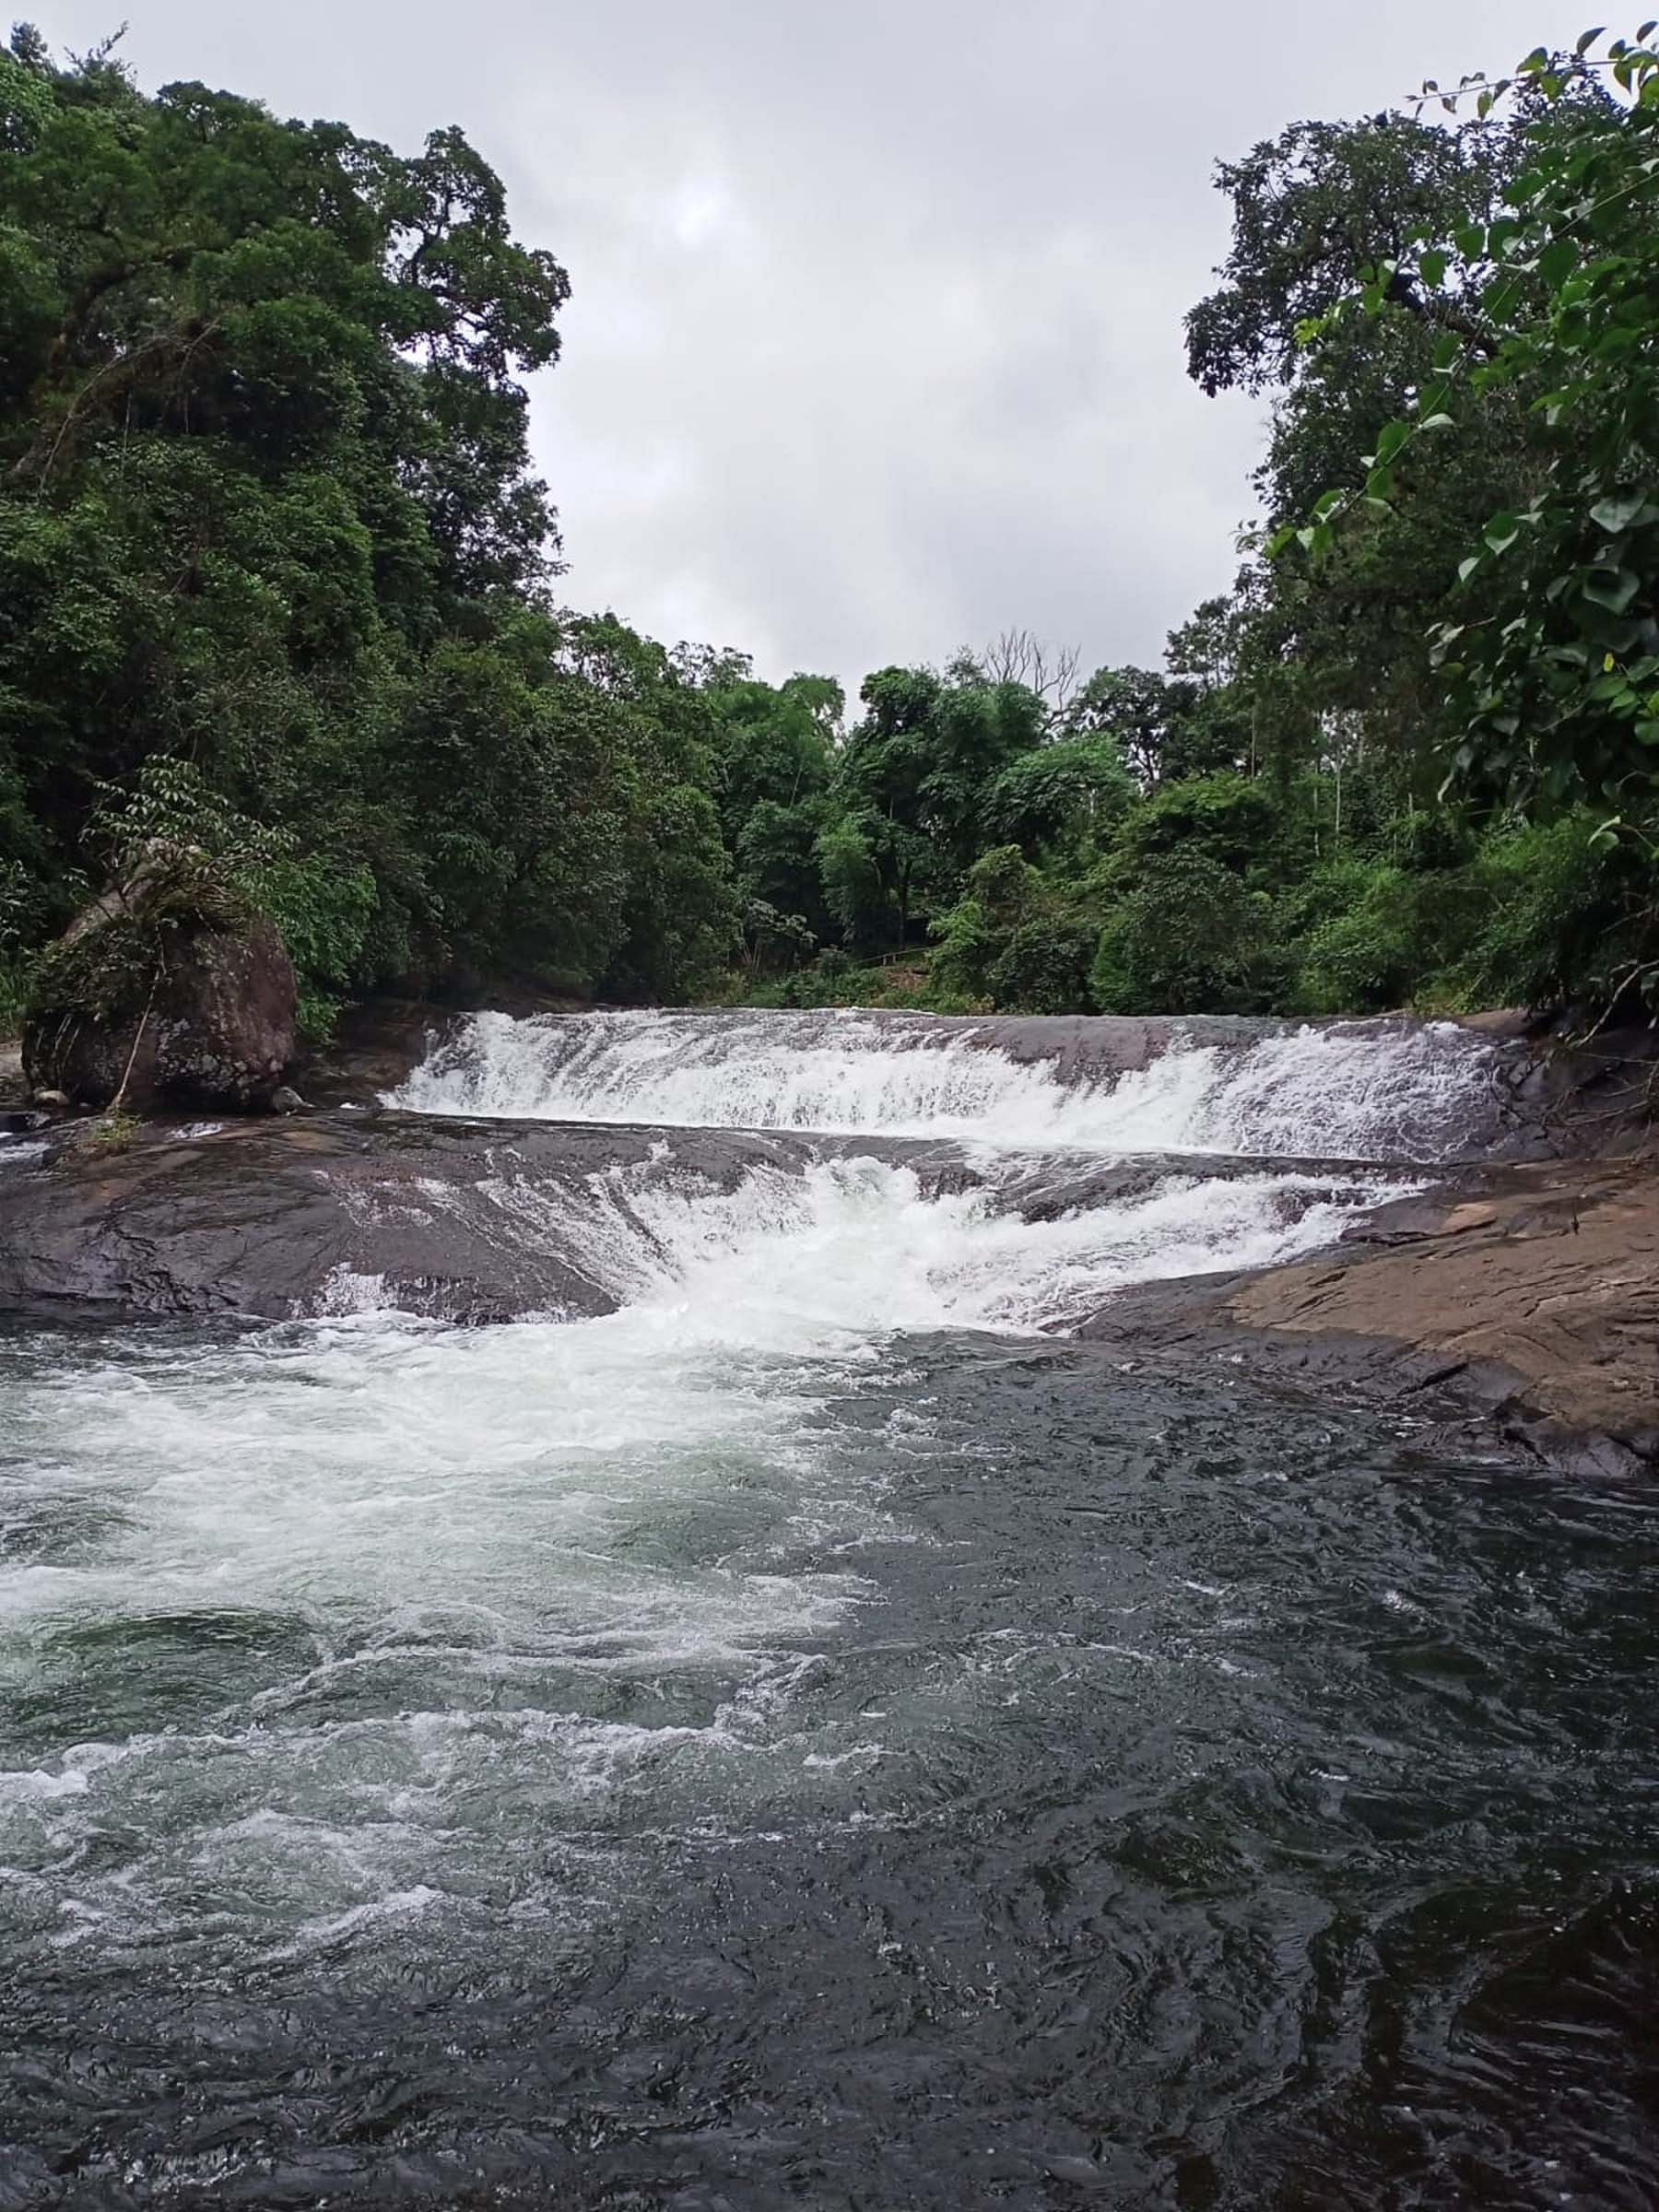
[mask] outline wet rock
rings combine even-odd
[[[382,1305],[466,1324],[501,1323],[537,1313],[573,1317],[612,1312],[626,1294],[602,1257],[639,1188],[666,1188],[691,1201],[732,1189],[757,1167],[800,1174],[818,1159],[852,1150],[904,1159],[931,1189],[961,1188],[972,1176],[953,1155],[935,1157],[924,1146],[754,1133],[439,1120],[375,1112],[202,1123],[152,1120],[116,1153],[76,1145],[62,1133],[40,1158],[0,1173],[0,1314],[47,1314],[77,1308],[127,1315],[206,1313],[278,1319]]]
[[[1450,1190],[1383,1209],[1338,1245],[1308,1260],[1253,1274],[1148,1286],[1124,1293],[1083,1327],[1085,1337],[1159,1356],[1245,1361],[1253,1374],[1277,1374],[1302,1386],[1333,1387],[1420,1416],[1437,1406],[1451,1419],[1474,1415],[1512,1443],[1605,1471],[1659,1465],[1659,1160],[1651,1154],[1626,1160],[1518,1165],[1487,1170]]]
[[[274,1112],[288,1114],[310,1111],[307,1100],[290,1086],[282,1085],[273,1094],[270,1101],[271,1109]]]
[[[36,1107],[56,1111],[68,1111],[72,1101],[65,1090],[54,1088],[35,1089],[30,1095],[30,1103]]]

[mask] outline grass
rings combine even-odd
[[[73,1149],[82,1156],[98,1159],[118,1156],[132,1148],[145,1125],[138,1115],[118,1111],[106,1113],[90,1122],[76,1139]]]

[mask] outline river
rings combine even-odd
[[[1234,1360],[1129,1361],[1069,1333],[1107,1298],[1150,1278],[1263,1264],[1319,1248],[1368,1208],[1496,1139],[1488,1048],[1450,1029],[1265,1033],[1112,1075],[856,1016],[628,1016],[471,1024],[416,1071],[394,1102],[413,1113],[650,1125],[650,1157],[514,1203],[520,1233],[559,1240],[603,1306],[466,1330],[403,1312],[369,1272],[274,1326],[15,1327],[0,1338],[0,2206],[545,2206],[686,2212],[979,2207],[1649,2207],[1659,2199],[1656,1506],[1646,1491],[1490,1453],[1448,1461],[1429,1429],[1276,1387]],[[827,1133],[824,1156],[712,1188],[682,1170],[680,1133],[736,1127]]]

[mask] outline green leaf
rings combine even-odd
[[[1458,226],[1453,234],[1454,241],[1459,252],[1467,262],[1477,262],[1487,258],[1487,232],[1484,227],[1477,224]]]
[[[1457,573],[1459,583],[1465,583],[1482,567],[1484,556],[1473,555],[1463,560],[1459,565]]]
[[[1514,543],[1520,533],[1520,524],[1512,512],[1502,512],[1489,521],[1483,533],[1486,543],[1494,553],[1502,553]]]
[[[1457,426],[1453,418],[1441,410],[1419,419],[1418,428],[1424,432],[1455,429]]]
[[[1578,267],[1581,256],[1578,245],[1571,238],[1556,237],[1540,253],[1537,264],[1539,275],[1551,290],[1559,290]]]
[[[1395,480],[1393,469],[1383,465],[1372,470],[1368,477],[1365,488],[1368,500],[1384,505],[1395,497]]]
[[[1582,60],[1594,42],[1605,34],[1606,26],[1598,26],[1585,31],[1580,36],[1575,47],[1576,56]]]
[[[1659,718],[1639,721],[1634,725],[1634,734],[1640,743],[1649,746],[1659,745]]]
[[[1606,532],[1616,535],[1627,530],[1639,517],[1647,504],[1646,493],[1641,490],[1610,495],[1596,503],[1590,511],[1591,518]]]
[[[1591,571],[1583,585],[1583,596],[1618,616],[1622,616],[1630,606],[1640,588],[1640,579],[1634,571],[1623,568],[1615,570],[1595,570]]]
[[[1539,46],[1532,50],[1525,58],[1517,65],[1518,73],[1534,74],[1547,68],[1550,54],[1545,47]]]
[[[1433,367],[1438,373],[1445,374],[1454,370],[1463,359],[1463,343],[1456,335],[1449,334],[1437,340],[1432,358]]]
[[[1406,421],[1395,420],[1384,425],[1378,437],[1376,457],[1379,465],[1386,465],[1409,444],[1413,434],[1412,425]]]
[[[1419,258],[1418,270],[1422,282],[1431,289],[1439,288],[1444,277],[1450,260],[1449,254],[1442,249],[1436,248],[1424,253]]]

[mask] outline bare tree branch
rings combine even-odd
[[[1050,650],[1028,628],[1009,628],[994,640],[975,657],[992,681],[1020,683],[1049,700],[1055,710],[1064,709],[1077,687],[1082,652],[1078,646]]]

